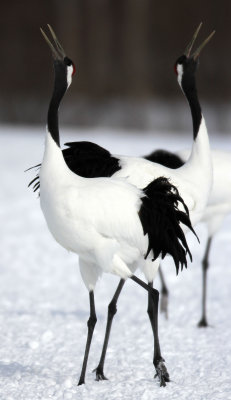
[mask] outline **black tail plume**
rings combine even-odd
[[[144,234],[148,234],[149,244],[145,257],[146,259],[152,249],[154,260],[159,256],[163,258],[168,254],[172,255],[176,268],[177,275],[178,274],[180,265],[182,270],[184,265],[187,269],[187,262],[186,255],[188,254],[192,262],[192,256],[190,251],[183,231],[180,225],[180,223],[185,225],[197,236],[191,224],[188,209],[176,187],[170,183],[168,179],[161,176],[149,184],[143,191],[145,195],[142,199],[142,204],[139,215],[143,228]],[[178,208],[178,203],[182,204],[185,210],[181,212]]]

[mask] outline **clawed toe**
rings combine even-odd
[[[206,318],[202,318],[198,323],[198,325],[196,326],[201,327],[208,327],[209,326],[207,322]]]
[[[96,379],[94,380],[99,381],[104,380],[108,380],[108,378],[106,377],[101,369],[97,367],[97,368],[92,371],[93,372],[97,373],[96,374]]]
[[[158,377],[160,381],[160,386],[166,387],[166,382],[170,382],[170,379],[169,374],[163,360],[160,361],[158,361],[155,366],[156,370],[156,374],[155,374],[154,378]]]

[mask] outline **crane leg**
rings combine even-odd
[[[79,380],[78,385],[84,384],[85,382],[85,377],[87,364],[91,343],[93,334],[95,326],[97,319],[95,310],[94,293],[95,292],[91,291],[89,292],[90,308],[90,316],[87,324],[88,326],[88,332],[86,345],[85,350],[84,358],[82,366],[81,374]]]
[[[148,313],[150,320],[153,332],[154,338],[154,354],[153,363],[155,367],[156,371],[155,377],[158,376],[160,381],[160,386],[166,386],[166,382],[170,381],[169,375],[166,367],[164,363],[164,360],[161,355],[159,340],[158,333],[158,314],[159,292],[155,289],[153,289],[153,282],[149,282],[149,284],[147,284],[135,276],[134,275],[130,278],[148,291]]]
[[[205,252],[204,257],[202,263],[202,316],[199,322],[198,323],[198,327],[206,327],[208,326],[206,309],[207,289],[207,273],[209,265],[209,259],[208,261],[209,255],[212,239],[212,237],[209,237],[207,243]]]
[[[152,283],[147,284],[135,276],[134,275],[130,278],[149,292],[149,315],[153,331],[154,337],[154,358],[153,362],[156,369],[156,374],[160,380],[160,386],[166,386],[166,382],[170,381],[166,367],[164,364],[164,360],[161,355],[158,334],[158,308],[159,292],[152,287]],[[125,282],[123,279],[121,279],[111,302],[108,308],[108,316],[107,325],[104,342],[103,348],[100,360],[98,367],[93,371],[96,372],[96,380],[103,380],[107,379],[105,376],[103,371],[108,342],[113,318],[117,310],[116,307],[117,301]]]
[[[158,310],[159,296],[159,292],[155,289],[153,289],[153,282],[149,282],[148,284],[150,288],[152,288],[153,292],[149,291],[148,296],[148,308],[147,310],[152,328],[154,337],[154,354],[153,363],[156,370],[156,374],[155,377],[158,376],[160,381],[160,386],[166,386],[166,382],[170,381],[169,375],[166,367],[164,363],[165,360],[162,358],[161,353],[158,332]]]
[[[161,285],[161,294],[160,307],[160,311],[165,314],[166,319],[168,319],[168,299],[169,293],[165,280],[163,272],[161,266],[159,268],[159,274]]]
[[[115,293],[108,307],[107,323],[106,328],[105,336],[104,340],[103,347],[99,363],[97,367],[93,372],[97,373],[96,374],[96,379],[97,381],[102,380],[107,380],[107,379],[104,374],[104,366],[106,354],[107,349],[109,340],[110,333],[113,319],[117,311],[117,302],[122,289],[124,285],[125,281],[124,279],[121,279],[119,283]]]

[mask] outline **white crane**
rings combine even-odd
[[[164,257],[168,253],[173,257],[177,270],[187,265],[186,254],[190,254],[181,225],[185,228],[193,231],[186,206],[176,187],[170,183],[166,177],[162,177],[162,172],[154,174],[151,179],[145,179],[149,182],[140,189],[123,177],[109,178],[86,178],[72,172],[65,161],[60,146],[58,116],[59,105],[72,80],[75,69],[73,62],[67,57],[52,28],[48,25],[54,44],[48,38],[45,33],[41,30],[44,37],[51,49],[54,60],[55,81],[52,95],[48,110],[47,127],[44,156],[39,174],[40,188],[40,204],[49,229],[56,241],[65,248],[78,254],[81,274],[84,282],[89,292],[90,308],[90,317],[88,321],[88,333],[83,363],[79,383],[84,383],[88,357],[96,319],[94,296],[94,288],[98,278],[102,272],[115,274],[125,281],[129,277],[149,291],[150,302],[155,313],[151,315],[155,339],[155,350],[154,357],[156,371],[160,379],[160,384],[164,385],[170,379],[161,355],[157,328],[156,291],[133,275],[137,266],[143,268],[146,257],[144,272],[154,275],[156,271],[150,258]],[[186,183],[187,202],[198,212],[191,197]],[[181,210],[177,209],[180,204]]]
[[[202,262],[202,314],[198,324],[199,327],[208,327],[207,310],[207,275],[209,264],[209,255],[213,238],[220,228],[224,220],[231,212],[231,153],[227,151],[211,149],[213,168],[213,184],[212,189],[207,206],[204,211],[201,221],[206,224],[208,235],[204,256]],[[190,153],[190,150],[182,150],[174,153],[164,150],[156,150],[146,158],[154,162],[158,162],[172,168],[178,168],[186,162]],[[168,289],[165,282],[162,269],[159,269],[161,280],[163,301],[162,310],[167,314],[167,307]]]

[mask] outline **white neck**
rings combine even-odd
[[[205,122],[203,115],[202,114],[202,118],[199,130],[196,138],[193,142],[192,149],[189,158],[183,167],[181,167],[183,171],[190,175],[195,177],[201,184],[206,186],[210,190],[212,184],[213,174],[212,161],[210,147],[209,139]]]
[[[62,151],[60,147],[55,142],[47,128],[46,127],[45,147],[42,165],[47,164],[51,167],[53,166],[59,169],[66,169],[67,167],[63,157]]]
[[[63,156],[62,151],[53,139],[49,131],[47,130],[46,134],[44,154],[40,174],[40,182],[44,181],[46,185],[58,185],[70,179],[75,179],[77,185],[78,177],[80,181],[84,178],[79,177],[70,170],[66,164]]]
[[[210,144],[205,121],[203,115],[202,116],[200,127],[196,138],[193,142],[191,153],[188,162],[192,163],[196,163],[198,162],[201,166],[211,166],[212,162],[211,159]]]

